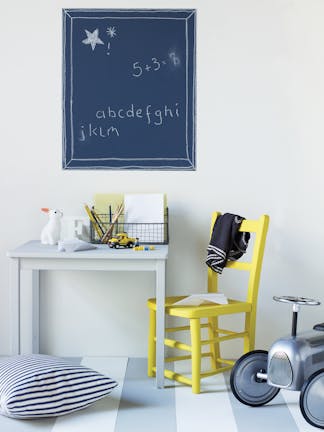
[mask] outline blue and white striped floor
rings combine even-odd
[[[196,432],[204,428],[221,432],[304,432],[320,430],[309,425],[303,418],[300,412],[298,403],[299,393],[286,391],[281,391],[271,403],[263,407],[253,408],[240,404],[233,396],[229,390],[229,374],[215,376],[204,380],[203,392],[199,395],[193,395],[189,387],[177,385],[168,381],[165,389],[159,390],[154,387],[154,380],[146,377],[146,359],[132,358],[109,358],[85,357],[74,361],[93,368],[114,378],[119,382],[119,386],[106,398],[98,402],[92,407],[57,419],[25,420],[15,420],[0,416],[0,432],[162,432]]]

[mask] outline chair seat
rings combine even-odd
[[[173,316],[181,317],[189,319],[198,318],[203,318],[214,317],[218,315],[223,315],[237,313],[241,313],[250,312],[252,308],[251,304],[247,302],[244,302],[231,299],[228,299],[228,304],[216,304],[211,302],[197,306],[171,306],[176,302],[187,297],[185,296],[174,296],[170,297],[166,297],[165,302],[165,310],[168,315]],[[147,302],[148,308],[156,311],[156,298],[150,298]]]

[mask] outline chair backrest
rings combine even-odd
[[[244,255],[239,261],[227,261],[226,268],[242,270],[249,272],[249,275],[246,300],[254,304],[257,300],[261,271],[264,252],[265,244],[269,223],[269,215],[263,215],[257,220],[250,220],[244,219],[241,225],[240,231],[254,233],[255,235],[254,242],[248,246],[248,248],[253,247],[250,261],[244,260]],[[208,267],[208,292],[217,292],[218,288],[218,274]],[[212,215],[211,226],[211,234],[213,229],[215,221],[222,214],[218,212],[214,212]]]

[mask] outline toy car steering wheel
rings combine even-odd
[[[296,337],[297,327],[297,318],[300,306],[300,305],[304,305],[313,306],[320,305],[320,302],[316,300],[308,298],[295,296],[275,296],[272,298],[276,301],[281,302],[288,303],[292,304],[293,308],[292,329],[291,333],[292,337]]]
[[[294,304],[303,305],[313,306],[320,305],[320,302],[316,300],[309,298],[294,296],[275,296],[272,298],[276,301],[281,302]]]

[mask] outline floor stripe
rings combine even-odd
[[[20,420],[9,418],[4,416],[0,416],[0,431],[3,432],[51,432],[54,424],[55,424],[55,418],[44,419],[30,420]]]
[[[283,397],[298,427],[300,432],[312,432],[320,430],[312,426],[305,420],[300,410],[299,404],[299,400],[300,392],[284,390],[281,390],[282,397]]]
[[[92,406],[86,409],[64,416],[58,418],[51,432],[114,432],[119,405],[122,392],[128,359],[118,357],[104,358],[94,357],[88,358],[84,357],[81,363],[85,366],[92,368],[116,380],[119,384],[112,392],[109,396],[97,402]]]
[[[66,416],[55,419],[23,420],[15,420],[0,415],[0,432],[152,432],[196,432],[203,429],[209,430],[212,424],[219,432],[314,432],[318,429],[310,425],[304,420],[299,407],[299,392],[281,390],[279,394],[268,404],[262,407],[253,408],[242,404],[236,400],[230,390],[229,381],[229,373],[218,375],[202,380],[202,393],[198,395],[193,395],[189,386],[185,386],[166,380],[166,386],[164,390],[155,388],[155,380],[146,376],[146,359],[138,359],[116,358],[84,358],[82,363],[117,380],[119,385],[110,396],[99,401],[91,407]],[[70,359],[76,364],[80,364],[80,359]]]
[[[119,408],[115,430],[114,432],[153,432],[176,432],[175,393],[173,388],[159,389],[155,388],[155,379],[147,377],[147,360],[142,358],[131,358],[129,360],[123,388],[122,397]]]
[[[237,431],[236,423],[234,418],[225,380],[223,374],[219,374],[212,377],[207,378],[203,380],[202,390],[202,394],[193,394],[190,387],[187,386],[177,385],[175,389],[177,424],[177,432],[188,432],[199,431],[206,428],[207,425],[213,425],[212,429],[220,431],[233,432]],[[179,372],[179,367],[177,364],[176,371]]]
[[[238,401],[231,392],[229,383],[230,377],[230,373],[226,373],[225,376],[229,396],[232,406],[233,412],[237,425],[237,432],[275,432],[298,432],[299,430],[280,392],[271,402],[263,406],[257,407],[251,407],[243,404]]]

